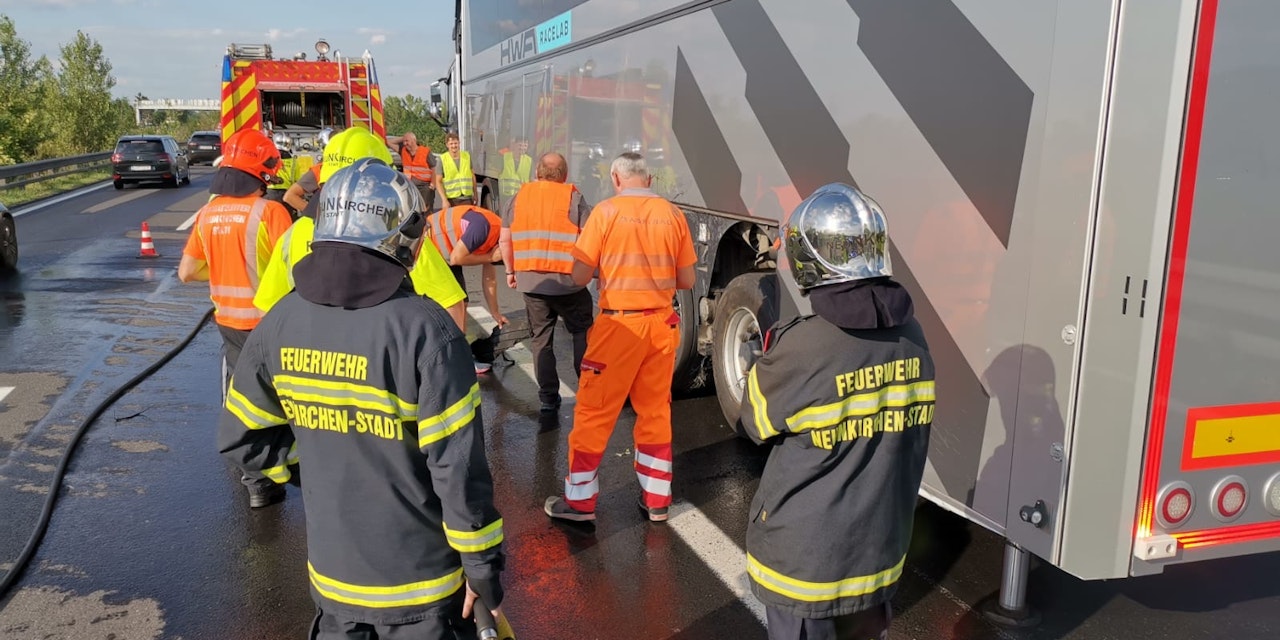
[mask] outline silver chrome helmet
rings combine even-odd
[[[426,207],[418,191],[406,176],[374,158],[363,158],[337,172],[326,181],[319,195],[321,199],[315,222],[313,242],[332,241],[358,245],[382,253],[409,268],[413,266],[424,239],[423,233],[426,219]]]
[[[319,147],[323,149],[329,142],[334,133],[333,129],[329,127],[324,127],[318,134],[318,139]]]
[[[800,204],[785,223],[782,231],[792,274],[800,288],[804,290],[819,286],[888,276],[892,275],[888,244],[887,222],[881,208],[874,200],[852,187],[838,183],[822,186]]]
[[[273,141],[278,150],[283,151],[291,150],[291,139],[287,134],[280,132],[273,135]]]

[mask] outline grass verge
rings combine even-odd
[[[50,179],[45,181],[16,188],[0,189],[0,201],[12,210],[27,204],[86,186],[111,179],[111,169],[105,169],[90,171]]]

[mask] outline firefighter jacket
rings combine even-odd
[[[518,272],[531,271],[547,273],[572,274],[574,263],[572,250],[582,230],[570,218],[575,194],[579,195],[574,185],[544,180],[524,184],[515,197],[510,224],[513,253],[513,270]]]
[[[870,609],[891,599],[901,575],[910,539],[916,499],[923,472],[934,409],[934,367],[921,328],[914,318],[889,329],[845,330],[818,316],[806,316],[769,331],[763,355],[749,372],[743,399],[740,427],[753,441],[773,443],[750,513],[747,536],[748,572],[753,593],[765,604],[805,618],[829,618]]]
[[[309,577],[312,595],[323,610],[358,623],[404,624],[425,619],[468,583],[493,607],[502,602],[503,522],[493,503],[493,486],[484,448],[480,397],[469,346],[453,320],[436,304],[417,296],[403,284],[388,300],[362,309],[314,304],[295,291],[278,302],[249,337],[229,388],[218,437],[220,451],[251,474],[259,472],[279,483],[288,482],[292,447],[306,472],[302,488],[306,512]]]

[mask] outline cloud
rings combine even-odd
[[[374,34],[370,39],[370,44],[376,45],[385,44],[387,41],[387,36],[384,34]]]
[[[265,35],[270,42],[275,42],[286,39],[294,39],[307,31],[303,28],[298,28],[285,30],[278,28],[270,28]]]

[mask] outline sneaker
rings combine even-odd
[[[647,514],[649,521],[654,522],[664,522],[668,520],[669,507],[648,507],[642,500],[637,504],[641,510]]]
[[[268,485],[256,485],[248,487],[249,497],[249,506],[254,509],[263,508],[284,500],[286,496],[286,491],[284,486],[273,483]]]
[[[491,364],[475,361],[474,364],[474,370],[477,375],[482,375],[488,373],[492,368]]]
[[[589,512],[579,511],[571,507],[562,497],[556,496],[548,497],[543,508],[545,512],[550,518],[578,522],[595,521],[595,516],[594,512]]]
[[[552,402],[542,401],[540,407],[540,413],[546,414],[547,413],[554,413],[558,411],[561,406],[561,399],[557,399]]]

